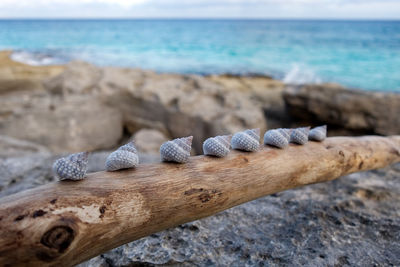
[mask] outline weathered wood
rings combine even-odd
[[[259,152],[251,153],[232,151],[228,157],[222,159],[202,156],[193,157],[188,164],[159,163],[140,166],[136,169],[116,172],[101,172],[90,174],[88,178],[79,182],[56,182],[0,199],[0,265],[74,265],[115,247],[167,228],[208,216],[242,203],[270,194],[308,184],[328,181],[348,173],[384,167],[391,163],[400,162],[400,136],[386,137],[368,136],[359,138],[341,137],[329,138],[322,143],[310,142],[304,146],[291,145],[286,149],[282,150],[264,146]]]

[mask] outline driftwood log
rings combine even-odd
[[[309,184],[332,180],[345,174],[384,167],[392,163],[400,162],[400,136],[384,137],[368,136],[359,138],[343,137],[329,138],[322,143],[310,142],[303,146],[291,145],[283,150],[264,146],[259,152],[251,153],[232,151],[226,159],[200,156],[192,157],[187,164],[164,163],[141,165],[137,169],[114,172],[99,172],[88,175],[87,179],[77,182],[56,182],[0,199],[0,265],[49,265],[68,266],[76,264],[121,245],[167,228],[208,216],[242,203],[273,193]]]

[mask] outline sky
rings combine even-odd
[[[249,18],[282,19],[287,18],[308,19],[400,19],[400,0],[0,0],[0,18]]]

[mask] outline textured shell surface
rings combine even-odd
[[[241,150],[251,152],[256,151],[259,149],[260,143],[260,129],[258,128],[256,129],[250,129],[234,134],[231,141],[231,145],[233,149]]]
[[[108,156],[106,162],[106,170],[109,171],[114,171],[122,169],[134,168],[138,166],[139,162],[139,159],[138,154],[133,142],[131,142],[122,146]]]
[[[226,135],[222,136],[218,136],[209,138],[203,142],[203,151],[205,155],[210,155],[218,157],[223,157],[227,155],[229,153],[230,149],[230,143],[232,136],[230,135]]]
[[[59,159],[54,162],[53,167],[53,171],[56,177],[60,180],[82,180],[86,175],[88,160],[89,152],[82,152],[80,153],[72,154],[68,156]]]
[[[302,127],[300,128],[292,129],[290,137],[290,142],[302,145],[306,144],[308,141],[308,136],[310,128],[311,127]]]
[[[276,129],[289,141],[290,141],[290,136],[292,129],[286,128],[278,128],[280,129]]]
[[[325,125],[317,127],[316,127],[310,130],[309,135],[309,140],[318,141],[322,141],[326,139],[327,133],[327,126]]]
[[[280,148],[284,148],[288,146],[289,142],[288,138],[286,136],[286,131],[283,131],[279,129],[271,129],[273,130],[268,130],[264,135],[264,144],[274,146]]]
[[[168,141],[162,144],[160,148],[160,152],[162,161],[172,162],[183,163],[187,162],[189,160],[192,142],[193,136],[189,136],[189,137],[178,138],[170,141]]]

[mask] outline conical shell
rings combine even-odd
[[[320,142],[326,139],[327,133],[327,126],[325,125],[317,127],[316,127],[310,130],[309,135],[309,140],[318,141]]]
[[[259,149],[260,143],[260,129],[256,128],[258,129],[250,129],[234,134],[231,141],[231,145],[233,149],[241,150],[251,152],[256,151]]]
[[[277,129],[288,141],[289,142],[290,140],[290,136],[292,129],[284,128],[279,128]]]
[[[286,131],[284,131],[280,129],[275,129],[271,130],[268,130],[264,135],[264,144],[274,146],[280,148],[284,148],[288,146],[289,142],[289,141],[286,135]]]
[[[133,142],[124,145],[119,148],[108,156],[106,162],[106,170],[109,171],[114,171],[122,169],[133,168],[137,167],[139,163],[139,159],[136,148],[135,147]]]
[[[72,154],[66,157],[61,158],[55,161],[53,165],[53,171],[56,177],[60,180],[81,180],[85,177],[87,169],[88,160],[89,152],[82,152],[80,153]]]
[[[189,137],[178,138],[170,141],[168,141],[161,145],[160,150],[161,157],[162,161],[175,162],[179,163],[183,163],[187,162],[190,156],[191,147],[192,143],[193,136],[189,136]]]
[[[311,127],[301,127],[303,128],[298,128],[294,129],[291,131],[290,140],[291,143],[294,143],[302,145],[306,144],[308,141],[308,136],[310,128]]]
[[[230,143],[232,136],[230,135],[226,135],[222,136],[218,136],[209,138],[203,142],[203,149],[204,155],[210,155],[218,157],[223,157],[227,155],[229,153],[230,149]]]

